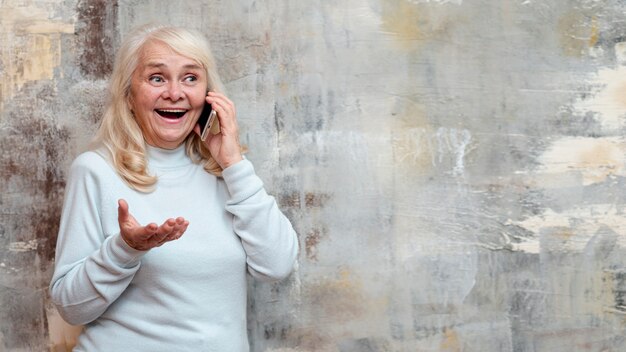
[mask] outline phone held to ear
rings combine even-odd
[[[198,120],[198,123],[200,127],[201,134],[200,134],[202,141],[205,141],[209,133],[215,134],[219,133],[220,130],[216,112],[212,109],[211,105],[205,102],[205,105],[200,117]]]

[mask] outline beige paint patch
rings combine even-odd
[[[574,104],[574,109],[580,113],[590,112],[595,113],[601,124],[604,129],[611,131],[620,129],[624,124],[624,118],[626,114],[626,67],[619,67],[615,69],[608,68],[600,70],[595,78],[590,81],[592,88],[591,96],[580,100]],[[619,47],[615,50],[619,51]]]
[[[76,344],[78,337],[82,331],[83,327],[81,326],[72,326],[65,322],[54,307],[48,307],[46,310],[46,314],[48,325],[48,333],[50,337],[51,351],[56,352],[70,352]]]
[[[74,25],[58,19],[50,18],[50,12],[39,6],[32,5],[28,6],[13,6],[4,3],[0,8],[0,63],[3,68],[0,72],[0,112],[6,102],[29,81],[48,80],[54,78],[54,69],[60,65],[61,55],[61,33],[74,33]]]
[[[580,10],[571,10],[565,14],[559,19],[558,26],[558,32],[562,50],[567,56],[580,57],[598,42],[599,36],[599,30],[597,18],[589,15]]]
[[[382,27],[385,31],[393,33],[402,37],[408,37],[418,39],[422,38],[425,34],[426,31],[421,28],[424,23],[424,19],[421,18],[420,13],[415,5],[407,1],[383,1],[382,23]]]
[[[458,334],[455,330],[445,327],[443,335],[443,339],[439,347],[439,351],[446,352],[459,352],[462,350],[461,345]]]
[[[309,300],[313,306],[323,311],[326,316],[338,318],[347,321],[358,318],[365,313],[365,308],[363,304],[363,287],[361,282],[356,278],[354,278],[351,272],[347,270],[341,270],[337,278],[322,281],[312,286],[308,290]]]
[[[332,331],[336,333],[357,331],[364,336],[373,336],[379,332],[377,325],[370,323],[388,318],[389,310],[389,294],[388,287],[369,287],[366,283],[372,281],[371,272],[367,271],[360,274],[347,267],[342,267],[330,277],[325,275],[316,279],[309,279],[306,284],[302,286],[302,301],[307,303],[307,312],[300,312],[302,319],[307,322],[300,328],[294,327],[289,334],[299,335],[304,334],[316,338],[314,351],[326,351],[322,347],[326,334]],[[312,325],[316,327],[313,335],[307,328]]]
[[[626,175],[625,165],[626,144],[623,138],[617,137],[594,138],[580,137],[566,137],[555,141],[538,159],[541,165],[538,170],[540,174],[559,174],[576,173],[581,175],[583,185],[587,185],[604,182],[609,176],[622,176]]]
[[[33,56],[23,62],[23,68],[21,78],[25,81],[34,81],[42,79],[53,79],[53,69],[58,66],[60,62],[60,41],[56,38],[50,38],[50,36],[44,35],[34,35],[28,38],[27,51]]]
[[[413,40],[424,40],[441,37],[445,37],[451,26],[455,21],[448,16],[450,15],[432,6],[440,7],[437,3],[443,3],[443,1],[437,1],[430,5],[431,0],[424,3],[416,3],[415,1],[397,0],[381,0],[381,28],[385,33],[393,34],[393,38],[405,47],[413,47]]]

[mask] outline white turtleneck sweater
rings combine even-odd
[[[85,330],[80,336],[75,351],[218,351],[249,351],[246,324],[246,271],[256,278],[274,280],[285,278],[293,269],[298,249],[297,237],[290,223],[278,208],[274,198],[266,193],[250,162],[244,160],[224,170],[222,178],[215,177],[190,160],[182,146],[172,151],[148,147],[149,171],[159,177],[156,189],[150,193],[137,192],[128,187],[100,153],[92,151],[81,154],[72,164],[67,186],[57,245],[55,270],[50,287],[52,300],[65,320],[74,325],[85,324]],[[128,202],[130,212],[142,226],[152,222],[160,224],[169,218],[183,217],[189,221],[188,229],[181,238],[148,251],[133,250],[121,237],[117,217],[117,202],[121,197]]]

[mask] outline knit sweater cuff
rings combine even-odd
[[[230,203],[237,203],[250,197],[263,188],[263,184],[259,177],[255,173],[252,163],[246,159],[243,160],[223,170],[222,176],[227,186],[231,196]]]
[[[113,235],[109,243],[108,249],[108,253],[111,259],[116,263],[123,267],[128,268],[132,267],[138,264],[140,260],[148,251],[143,251],[137,250],[131,247],[125,242],[120,233],[116,233],[118,234]]]

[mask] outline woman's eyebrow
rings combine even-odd
[[[201,66],[197,64],[186,64],[188,65],[184,65],[183,68],[190,69],[197,69],[202,70],[202,66]]]
[[[151,68],[161,68],[166,67],[168,66],[164,63],[154,61],[156,62],[147,62],[145,66]],[[202,70],[201,66],[197,64],[187,64],[183,66],[183,69],[189,70],[194,69],[198,70]]]
[[[160,62],[156,61],[149,61],[145,63],[144,66],[150,68],[157,68],[166,67],[165,63]]]

